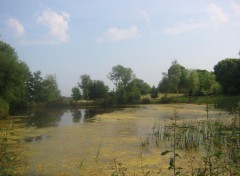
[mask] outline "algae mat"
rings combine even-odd
[[[175,108],[179,113],[180,118],[187,120],[201,119],[206,117],[205,106],[199,105],[179,104],[181,105],[145,105],[122,109],[107,113],[96,114],[89,120],[84,121],[80,119],[75,123],[70,122],[76,120],[72,113],[68,110],[63,112],[56,122],[51,126],[45,126],[41,128],[35,126],[27,125],[18,118],[14,118],[15,124],[14,130],[16,135],[12,136],[17,143],[16,150],[19,156],[19,161],[16,166],[15,175],[44,175],[42,176],[66,175],[72,176],[79,175],[110,175],[116,173],[124,173],[127,175],[142,175],[149,171],[152,175],[156,175],[163,171],[167,170],[169,160],[169,156],[161,156],[161,152],[170,147],[170,143],[162,141],[157,148],[154,143],[150,142],[146,148],[142,143],[149,139],[153,126],[157,123],[164,126],[170,123],[169,119],[173,114]],[[179,161],[183,167],[189,166],[189,158],[195,153],[189,152],[179,151],[182,157]],[[227,114],[220,111],[211,111],[210,114],[212,117],[216,117],[220,114]],[[1,124],[5,123],[3,120]]]

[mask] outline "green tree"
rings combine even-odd
[[[26,97],[26,82],[28,78],[29,74],[29,69],[27,65],[24,62],[20,61],[15,51],[9,44],[5,43],[2,41],[0,41],[0,99],[1,99],[12,106],[16,105],[21,104],[27,100]]]
[[[151,98],[158,98],[158,87],[157,89],[154,85],[151,89]]]
[[[77,87],[73,87],[71,91],[72,91],[71,98],[72,96],[72,99],[76,101],[81,99],[82,95],[81,96],[81,92],[79,88],[80,87],[75,86]]]
[[[135,76],[131,68],[126,68],[120,65],[118,65],[113,67],[111,72],[108,74],[108,78],[115,84],[116,88],[114,99],[115,99],[116,103],[120,104],[135,103],[140,99],[141,93],[141,86],[144,85],[143,81],[142,81],[138,79],[135,80]]]
[[[46,98],[44,91],[44,87],[42,83],[43,81],[43,79],[40,71],[38,71],[31,73],[27,82],[27,87],[28,93],[27,93],[29,101],[32,102],[37,102],[35,103],[43,102],[47,99]]]
[[[195,71],[198,73],[199,77],[199,88],[198,92],[200,92],[197,94],[201,95],[216,94],[220,93],[221,89],[220,84],[216,82],[215,75],[212,73],[206,70],[199,70],[199,69]]]
[[[222,85],[223,93],[228,94],[236,95],[237,93],[239,96],[240,92],[240,59],[228,58],[217,63],[214,67],[214,73],[216,76],[216,80],[220,83],[221,87]]]
[[[197,71],[196,70],[192,70],[190,73],[189,80],[188,84],[189,90],[190,95],[196,95],[199,90],[199,76]]]
[[[89,86],[89,99],[94,100],[101,99],[105,98],[107,94],[109,89],[108,86],[105,85],[103,81],[98,80],[94,80],[93,82],[92,80]]]
[[[47,75],[45,79],[43,79],[43,78],[40,71],[35,71],[37,72],[32,73],[29,78],[27,82],[28,93],[28,97],[29,101],[33,103],[33,102],[38,103],[42,103],[50,101],[55,101],[59,99],[60,97],[60,91],[57,84],[56,77],[55,75]]]
[[[163,77],[161,81],[159,82],[158,87],[159,91],[162,92],[166,93],[173,92],[175,91],[171,90],[170,83],[169,84],[168,74],[164,72],[162,73],[163,75]]]
[[[60,97],[60,90],[58,88],[57,79],[56,81],[56,77],[57,76],[53,75],[50,74],[46,76],[42,83],[42,84],[44,88],[44,93],[46,98],[45,101],[55,101],[59,99]]]
[[[141,96],[141,90],[138,84],[134,80],[130,83],[129,83],[125,90],[126,90],[127,100],[128,103],[136,103],[140,100]]]
[[[91,85],[92,81],[89,75],[85,74],[80,76],[80,80],[81,80],[79,84],[78,82],[79,87],[82,89],[83,93],[83,98],[87,100],[89,100],[89,86]]]
[[[151,88],[147,83],[140,79],[136,78],[132,81],[133,83],[134,85],[135,83],[136,88],[138,88],[139,92],[140,90],[141,95],[145,95],[150,93],[151,92]]]
[[[127,87],[127,86],[135,77],[131,68],[126,68],[121,65],[117,65],[117,66],[112,67],[112,71],[108,74],[108,78],[112,81],[113,81],[113,82],[117,88],[121,86],[126,87]]]
[[[172,63],[171,67],[168,69],[168,73],[169,85],[178,95],[179,90],[179,86],[181,81],[182,72],[185,68],[179,64],[178,64],[177,60],[174,60]]]

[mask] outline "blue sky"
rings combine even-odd
[[[16,49],[19,57],[22,61],[26,62],[32,71],[41,70],[43,75],[50,74],[55,74],[62,94],[68,97],[71,93],[71,88],[77,85],[80,75],[85,74],[89,74],[93,80],[102,80],[113,89],[113,85],[106,76],[114,65],[120,64],[126,67],[130,67],[138,78],[142,79],[151,85],[157,85],[162,77],[162,72],[166,72],[175,58],[180,64],[190,69],[204,69],[212,71],[214,66],[221,60],[227,58],[239,58],[238,53],[240,49],[240,0],[203,0],[199,1],[195,0],[123,0],[119,1],[113,0],[90,0],[86,1],[80,0],[1,0],[0,11],[0,39],[10,44]]]

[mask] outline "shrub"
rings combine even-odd
[[[142,101],[143,104],[150,104],[150,98],[143,98]]]
[[[169,96],[168,98],[166,93],[160,100],[160,103],[166,104],[170,103],[171,99],[170,101],[170,97]]]
[[[0,100],[0,117],[5,116],[7,116],[9,111],[9,104],[3,100],[1,98]]]

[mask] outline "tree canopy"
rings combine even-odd
[[[189,95],[203,95],[207,93],[208,94],[217,94],[219,93],[221,89],[219,84],[216,80],[214,74],[206,70],[198,70],[200,69],[194,70],[186,69],[182,66],[175,60],[172,64],[168,70],[168,73],[163,73],[163,77],[158,86],[159,90],[166,93],[173,92],[180,92]]]
[[[217,63],[214,67],[214,73],[216,76],[216,80],[221,84],[223,91],[223,93],[228,94],[234,95],[238,94],[239,96],[240,92],[240,59],[228,58]]]
[[[112,66],[112,71],[108,74],[108,78],[114,83],[116,87],[123,86],[123,87],[127,87],[127,86],[135,77],[131,68],[127,68],[122,66],[123,65]]]
[[[14,104],[18,102],[26,101],[25,96],[26,98],[26,84],[25,84],[28,78],[30,72],[28,66],[23,62],[19,60],[17,54],[13,48],[8,44],[1,41],[0,42],[0,98],[4,100],[8,103],[10,104]]]

